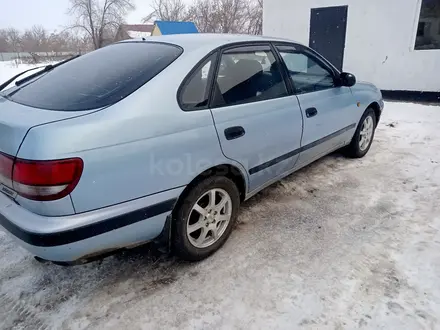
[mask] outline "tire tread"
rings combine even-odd
[[[231,233],[238,214],[240,199],[239,190],[233,181],[224,176],[211,176],[201,181],[189,191],[173,214],[173,249],[175,254],[180,258],[187,261],[199,261],[205,259],[219,249],[226,241]],[[232,215],[228,227],[221,238],[212,245],[206,248],[202,249],[194,247],[189,241],[186,234],[186,222],[193,205],[203,193],[214,188],[221,188],[227,191],[231,198],[232,202]]]

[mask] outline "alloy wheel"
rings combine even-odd
[[[359,147],[361,151],[365,151],[369,146],[372,139],[373,134],[374,130],[374,124],[373,119],[370,115],[365,118],[365,119],[362,125],[360,133],[359,146]]]
[[[232,200],[228,193],[222,189],[211,189],[202,195],[193,206],[189,214],[187,224],[187,236],[190,242],[194,247],[201,248],[206,248],[214,244],[225,232],[231,219],[232,213]]]

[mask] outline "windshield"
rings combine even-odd
[[[61,111],[76,111],[98,109],[115,103],[129,95],[154,77],[181,55],[182,51],[180,47],[169,44],[141,42],[129,42],[111,45],[82,56],[32,80],[26,84],[6,90],[3,95],[12,101],[25,105],[38,108]]]

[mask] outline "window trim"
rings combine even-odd
[[[209,109],[215,109],[254,103],[258,102],[269,101],[292,96],[289,84],[286,80],[283,71],[282,62],[279,61],[280,59],[270,40],[266,41],[254,41],[240,42],[228,44],[221,47],[218,55],[216,69],[213,76],[211,88],[211,96],[209,104]],[[276,62],[278,62],[280,66],[280,72],[287,91],[286,95],[269,99],[254,101],[240,102],[240,103],[220,105],[215,105],[213,102],[215,97],[215,93],[214,84],[219,71],[219,68],[221,60],[221,56],[226,52],[234,48],[255,47],[259,46],[266,47],[270,49],[274,56]]]
[[[212,50],[199,61],[196,64],[183,79],[177,91],[176,96],[177,102],[181,110],[187,112],[219,108],[232,105],[229,105],[214,107],[212,105],[212,101],[214,97],[214,81],[219,69],[219,65],[223,52],[228,49],[248,46],[269,45],[276,59],[280,65],[280,70],[287,89],[287,95],[279,98],[290,97],[297,94],[293,83],[289,76],[288,71],[282,58],[276,46],[278,45],[285,46],[292,46],[299,49],[305,49],[310,52],[310,54],[332,71],[336,79],[341,73],[338,69],[333,66],[330,62],[321,55],[312,49],[303,45],[288,41],[268,40],[244,41],[233,42],[219,46]],[[218,53],[213,68],[215,69],[210,82],[208,81],[209,94],[208,105],[197,109],[185,110],[181,102],[181,94],[184,87],[195,72],[206,60],[216,52]],[[239,103],[244,104],[259,102],[262,101],[254,101],[256,102]],[[131,42],[139,42],[137,41],[128,41]],[[268,100],[273,100],[278,98],[270,99]],[[239,105],[240,104],[235,104],[232,106]]]
[[[218,48],[209,53],[200,60],[190,71],[185,77],[179,87],[176,95],[178,104],[181,110],[188,112],[204,110],[210,109],[209,108],[211,101],[213,84],[213,80],[214,74],[217,64],[219,60]],[[182,97],[186,87],[194,76],[199,70],[203,68],[203,63],[204,65],[211,56],[216,55],[213,58],[210,69],[208,74],[207,87],[208,100],[207,105],[200,107],[196,109],[188,109],[182,101]]]
[[[276,43],[272,42],[271,41],[271,46],[272,50],[274,53],[278,62],[279,62],[279,65],[283,79],[285,82],[288,92],[290,96],[295,95],[296,95],[296,90],[293,82],[290,76],[285,63],[283,59],[276,46]]]
[[[343,73],[339,70],[330,62],[323,56],[319,53],[311,48],[303,45],[292,42],[277,41],[273,41],[275,42],[272,42],[274,46],[278,53],[277,45],[278,46],[285,46],[294,47],[298,49],[299,50],[309,52],[312,57],[325,66],[332,72],[335,77]]]
[[[313,93],[318,91],[303,93],[298,92],[298,90],[295,86],[293,79],[291,79],[287,66],[284,60],[278,47],[293,47],[297,52],[309,57],[315,61],[329,71],[333,78],[335,86],[329,88],[323,89],[323,91],[341,87],[340,76],[341,72],[335,67],[326,59],[321,55],[314,50],[310,48],[303,45],[289,42],[272,42],[275,49],[282,63],[283,68],[287,76],[287,78],[293,86],[294,95],[300,95]]]
[[[440,48],[423,48],[421,49],[416,47],[417,38],[418,26],[420,22],[422,10],[423,8],[423,0],[417,0],[417,2],[414,20],[413,25],[413,33],[411,39],[411,43],[409,47],[410,52],[440,52]],[[439,24],[439,29],[440,29],[440,25]],[[439,31],[440,34],[440,30]]]

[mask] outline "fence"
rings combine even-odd
[[[22,60],[26,62],[32,62],[36,63],[50,60],[51,61],[58,61],[70,56],[78,54],[81,54],[81,51],[74,51],[70,52],[17,52],[19,53],[13,52],[0,52],[0,61],[7,61]]]

